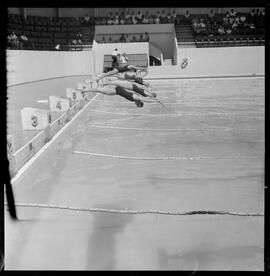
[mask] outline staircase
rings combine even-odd
[[[193,33],[192,26],[190,25],[175,25],[175,31],[178,44],[179,47],[195,47],[194,35]]]

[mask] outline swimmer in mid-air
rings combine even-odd
[[[102,79],[106,77],[112,76],[117,74],[126,72],[131,71],[135,72],[136,74],[140,74],[140,72],[146,71],[145,68],[137,66],[125,64],[125,65],[120,66],[118,65],[114,67],[114,69],[106,73],[103,73],[95,78],[94,81],[98,82]]]
[[[144,103],[150,103],[157,102],[163,106],[164,107],[166,106],[165,105],[157,99],[153,97],[147,97],[130,90],[124,88],[120,86],[109,86],[103,87],[97,86],[99,87],[93,88],[88,87],[86,88],[81,90],[83,94],[94,92],[112,96],[114,95],[118,95],[128,100],[128,101],[135,102],[136,106],[139,107],[143,107]]]
[[[157,98],[157,94],[153,92],[150,92],[148,88],[144,85],[129,81],[125,80],[110,80],[110,79],[103,82],[103,86],[111,85],[118,86],[119,86],[125,89],[131,90],[145,97]]]

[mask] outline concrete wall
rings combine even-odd
[[[93,52],[95,57],[94,62],[94,66],[97,74],[103,72],[103,69],[104,55],[111,55],[115,48],[117,48],[119,53],[123,53],[124,52],[127,54],[147,54],[149,57],[149,46],[148,42],[132,43],[121,43],[103,44],[95,43],[94,41],[93,48]]]
[[[43,8],[28,7],[25,11],[28,16],[39,16],[52,17],[56,17],[57,15],[57,8]]]
[[[7,58],[7,81],[8,85],[13,85],[22,83],[35,81],[52,78],[67,76],[92,74],[93,70],[93,60],[92,51],[72,52],[41,51],[7,50],[6,54]]]
[[[241,76],[257,74],[258,75],[264,75],[265,67],[265,46],[254,46],[252,47],[232,47],[210,48],[194,48],[178,49],[177,54],[177,66],[172,66],[150,67],[148,78],[171,77],[201,77],[224,76]],[[181,65],[183,58],[188,58],[188,64],[186,68],[182,70]]]
[[[162,51],[164,59],[173,59],[174,28],[174,24],[153,24],[143,25],[140,24],[136,25],[127,25],[113,26],[115,25],[109,26],[95,26],[95,39],[100,41],[104,35],[106,35],[106,41],[110,35],[114,39],[119,38],[121,34],[129,34],[130,39],[135,33],[137,37],[145,32],[149,32],[150,40],[151,44],[158,48]]]

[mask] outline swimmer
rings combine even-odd
[[[105,77],[112,76],[116,74],[125,72],[129,71],[133,71],[135,72],[139,71],[139,72],[143,70],[144,69],[138,66],[130,65],[127,64],[123,66],[117,66],[112,70],[106,73],[103,73],[95,79],[93,79],[97,82],[99,81]]]
[[[144,97],[133,91],[131,91],[120,86],[111,87],[107,86],[107,87],[87,88],[87,90],[81,90],[83,94],[94,92],[112,96],[114,95],[118,95],[128,100],[128,101],[135,102],[136,106],[139,107],[143,107],[144,103],[144,102],[149,103],[157,102],[163,106],[164,107],[165,107],[164,104],[155,98]]]
[[[144,80],[143,79],[148,73],[148,71],[140,71],[138,70],[136,73],[132,72],[127,72],[124,74],[119,74],[119,73],[114,76],[119,79],[124,79],[129,81],[133,81],[139,84],[144,85],[148,87],[150,87],[150,84]],[[143,72],[144,74],[145,75],[140,74]],[[110,76],[109,78],[111,78]]]
[[[143,85],[135,83],[129,81],[121,80],[108,80],[104,82],[103,83],[104,86],[109,85],[113,85],[122,87],[125,89],[131,90],[138,93],[139,94],[145,97],[149,97],[154,98],[158,95],[157,94],[146,89],[147,88]]]

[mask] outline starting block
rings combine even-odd
[[[71,104],[71,100],[70,98],[66,98],[54,96],[50,96],[49,99],[50,112],[51,111],[66,111],[70,108]]]
[[[78,101],[82,100],[83,96],[81,91],[75,89],[69,88],[66,89],[66,94],[67,98],[70,98],[72,102],[78,102]]]
[[[24,130],[42,130],[46,128],[51,122],[51,115],[49,110],[40,109],[27,107],[21,110],[22,128]]]

